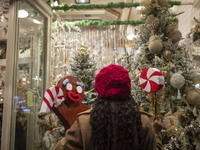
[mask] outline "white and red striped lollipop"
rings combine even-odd
[[[164,76],[158,69],[154,68],[146,68],[144,69],[143,69],[140,75],[140,77],[139,81],[141,86],[146,92],[153,93],[161,89],[163,86],[165,82],[164,80]]]

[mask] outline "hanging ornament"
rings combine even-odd
[[[159,19],[155,17],[153,16],[155,15],[151,15],[147,16],[147,18],[145,24],[147,25],[151,25],[153,29],[154,29],[158,28],[159,24]]]
[[[148,16],[147,16],[145,24],[147,25],[152,23],[155,19],[154,15],[150,15]]]
[[[179,90],[178,91],[177,99],[181,99],[180,91],[179,88],[180,90],[181,86],[182,88],[185,83],[185,78],[181,75],[182,74],[177,73],[173,74],[170,78],[170,82],[171,86]]]
[[[163,48],[163,46],[162,41],[160,37],[151,36],[149,40],[149,51],[153,54],[160,54]]]
[[[195,84],[200,84],[200,73],[199,69],[192,69],[194,70],[190,70],[189,74],[190,72],[190,77],[194,83]]]
[[[200,92],[198,90],[194,89],[191,89],[187,91],[186,95],[186,99],[189,104],[195,105],[199,105],[200,103]]]
[[[170,83],[172,87],[180,89],[178,88],[181,88],[185,83],[185,79],[181,74],[177,73],[176,73],[172,75],[170,79]]]
[[[153,93],[159,90],[163,87],[164,83],[165,83],[163,74],[157,69],[155,68],[146,68],[144,69],[143,69],[140,75],[140,77],[139,81],[141,86],[146,92]]]
[[[173,57],[173,55],[171,51],[169,50],[165,50],[164,53],[164,58],[168,60],[171,60]]]
[[[176,29],[177,31],[177,25],[175,24],[170,24],[167,26],[166,33],[168,34],[173,33]]]
[[[176,43],[180,41],[182,37],[182,36],[181,32],[177,30],[178,31],[171,32],[169,35],[169,39],[171,39],[173,43]]]

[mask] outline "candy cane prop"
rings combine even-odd
[[[46,90],[44,96],[41,108],[39,112],[40,113],[48,113],[52,110],[53,104],[56,108],[57,107],[64,101],[63,92],[61,88],[57,86],[54,86]]]

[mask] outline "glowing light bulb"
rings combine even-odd
[[[28,17],[29,14],[28,13],[26,10],[18,10],[18,18],[24,18]]]

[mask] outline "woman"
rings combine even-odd
[[[112,64],[101,70],[95,79],[95,90],[98,92],[98,96],[95,101],[94,108],[79,114],[77,119],[72,126],[66,133],[65,137],[56,145],[56,150],[149,150],[162,149],[162,145],[160,139],[158,135],[160,130],[162,129],[162,125],[157,121],[154,122],[152,126],[147,114],[143,112],[140,112],[134,100],[131,96],[131,81],[127,70],[121,66]]]

